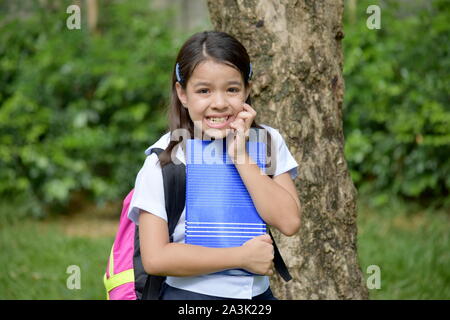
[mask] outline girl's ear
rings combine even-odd
[[[175,86],[177,93],[178,99],[179,99],[183,106],[183,107],[187,108],[187,99],[186,90],[181,86],[179,82],[177,82],[176,81]]]

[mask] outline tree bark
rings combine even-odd
[[[252,101],[259,123],[264,123],[279,129],[299,165],[299,177],[295,180],[303,210],[301,229],[296,236],[288,238],[275,231],[274,236],[294,279],[286,284],[278,275],[271,278],[271,285],[276,295],[281,299],[368,299],[368,294],[357,256],[357,217],[356,202],[357,192],[351,179],[344,156],[344,140],[342,124],[342,110],[344,87],[342,72],[343,60],[341,40],[343,36],[343,0],[327,0],[323,1],[303,0],[208,0],[208,7],[214,29],[231,34],[241,41],[249,52],[254,70]]]
[[[98,17],[98,5],[97,0],[86,0],[87,4],[88,22],[88,27],[90,32],[94,34],[98,33],[97,25]]]

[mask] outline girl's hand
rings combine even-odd
[[[256,111],[249,105],[243,102],[243,110],[239,112],[236,118],[229,126],[233,129],[234,133],[227,138],[228,146],[227,150],[229,155],[233,162],[239,159],[245,159],[246,148],[245,150],[246,141],[249,136],[249,130],[256,116]]]
[[[253,273],[263,275],[273,275],[273,267],[274,249],[272,240],[268,234],[266,234],[259,236],[255,237],[244,243],[241,248],[242,250],[242,267],[246,270]]]

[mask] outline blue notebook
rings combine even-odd
[[[266,233],[266,225],[259,215],[247,190],[236,168],[227,154],[225,139],[210,141],[205,141],[194,139],[189,139],[186,146],[186,206],[185,243],[217,248],[240,246],[252,238]],[[250,156],[264,172],[265,164],[266,147],[265,143],[249,141],[247,145],[247,150]],[[220,271],[221,274],[236,275],[254,275],[242,269]]]

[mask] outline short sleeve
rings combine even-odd
[[[271,135],[272,141],[275,145],[272,147],[276,148],[276,165],[274,175],[275,176],[279,175],[286,172],[289,172],[291,177],[294,181],[298,174],[297,168],[298,170],[298,164],[290,152],[286,144],[284,139],[281,135],[278,130],[267,126],[263,126],[268,130]]]
[[[152,154],[146,158],[143,166],[139,172],[136,179],[133,196],[130,205],[128,213],[128,218],[138,225],[139,217],[139,211],[144,210],[161,218],[167,221],[167,214],[165,208],[164,188],[163,185],[162,171],[156,154]]]

